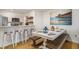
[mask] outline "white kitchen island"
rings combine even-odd
[[[13,39],[13,41],[17,38],[19,40],[13,43],[16,43],[22,41],[22,36],[25,36],[24,34],[22,34],[22,32],[27,30],[28,31],[28,36],[30,36],[30,32],[29,31],[30,31],[30,29],[34,28],[34,26],[0,26],[0,47],[2,48],[4,43],[4,47],[9,45],[12,44],[11,39]],[[6,33],[9,33],[8,36],[11,34],[13,35],[12,37],[5,38],[5,35]],[[19,31],[18,33],[19,33],[19,35],[18,34],[16,38],[14,38],[14,35],[15,35],[15,31]],[[5,38],[5,42],[3,43],[4,39]],[[28,37],[24,38],[27,39]],[[26,33],[27,36],[27,33]],[[19,38],[20,37],[20,39]],[[20,36],[19,35],[20,35]],[[18,37],[19,36],[19,37]],[[13,38],[14,38],[14,39]]]

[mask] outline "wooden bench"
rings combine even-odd
[[[47,48],[53,49],[57,49],[61,48],[65,41],[68,37],[68,35],[67,34],[63,34],[61,35],[53,41],[49,40],[47,40]]]
[[[33,41],[33,46],[36,46],[40,44],[41,43],[43,43],[43,39],[41,37],[37,36],[34,36],[29,38]]]

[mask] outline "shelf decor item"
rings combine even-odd
[[[51,31],[55,31],[55,30],[54,26],[51,26]]]
[[[46,25],[43,29],[44,34],[45,33],[48,33],[48,29]]]

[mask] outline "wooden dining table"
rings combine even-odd
[[[44,33],[41,29],[40,31],[36,31],[32,33],[34,37],[35,36],[38,36],[44,38],[44,40],[42,48],[44,48],[44,49],[48,47],[46,47],[47,43],[46,45],[47,39],[52,41],[59,37],[60,35],[66,32],[66,30],[53,31],[48,31],[48,33]]]

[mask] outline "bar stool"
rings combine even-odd
[[[24,36],[24,27],[19,27],[18,32],[19,30],[20,37],[20,41],[21,39],[22,43],[24,43],[24,39],[25,41]]]
[[[20,37],[20,34],[18,30],[15,30],[14,35],[15,33],[14,40],[15,38],[14,44],[15,42],[15,47],[19,41]]]
[[[25,43],[27,40],[28,38],[29,40],[29,27],[25,26],[24,27],[24,34],[23,35]]]
[[[32,33],[34,29],[30,27],[29,28],[28,33],[29,37],[32,37],[33,36]]]
[[[7,27],[9,28],[3,28],[5,29],[4,32],[3,37],[3,41],[2,46],[4,50],[5,44],[5,40],[10,39],[11,39],[11,43],[13,46],[14,49],[14,36],[13,38],[14,34],[13,31],[11,27]]]
[[[24,43],[24,28],[20,26],[17,28],[18,27],[13,28],[15,29],[14,33],[15,37],[14,35],[15,42],[15,46],[18,45],[16,44],[20,42]]]
[[[24,38],[25,43],[27,40],[28,38],[29,40],[28,29],[25,29],[24,32],[24,36],[23,34]]]
[[[4,32],[3,37],[3,41],[2,46],[3,50],[5,46],[5,39],[7,39],[7,32]]]

